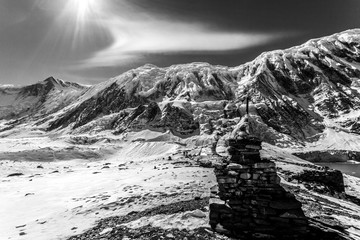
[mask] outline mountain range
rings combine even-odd
[[[0,137],[12,136],[21,133],[39,132],[45,134],[61,133],[78,134],[95,134],[107,130],[115,134],[123,134],[145,130],[170,133],[182,139],[200,135],[223,136],[230,132],[240,117],[245,114],[245,98],[249,95],[252,132],[266,142],[281,147],[291,148],[295,151],[324,150],[341,150],[356,151],[357,145],[355,140],[359,140],[360,128],[359,120],[360,112],[360,29],[353,29],[322,38],[310,40],[302,45],[283,50],[265,52],[252,61],[236,67],[216,66],[205,63],[190,63],[161,68],[150,64],[131,70],[109,80],[93,86],[84,86],[51,77],[32,85],[22,87],[8,86],[0,86]],[[225,118],[224,109],[232,114]]]

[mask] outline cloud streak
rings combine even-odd
[[[161,53],[200,52],[216,52],[242,49],[264,44],[282,37],[287,34],[281,33],[254,33],[237,31],[224,31],[213,29],[199,22],[195,23],[187,22],[175,22],[165,18],[161,18],[157,16],[138,12],[130,6],[126,6],[127,13],[122,14],[118,12],[106,15],[101,17],[101,24],[110,34],[113,40],[112,44],[105,48],[95,53],[91,58],[87,59],[80,64],[84,67],[101,67],[122,65],[125,62],[134,61],[139,58],[144,54]]]

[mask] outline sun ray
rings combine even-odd
[[[83,36],[89,31],[88,27],[90,23],[95,23],[98,25],[100,21],[100,7],[101,1],[97,0],[69,0],[65,11],[68,14],[73,15],[75,22],[74,26],[73,41],[72,47],[76,47],[77,44],[83,42]]]
[[[76,12],[77,16],[77,20],[81,22],[86,21],[87,17],[95,12],[96,2],[98,2],[99,1],[91,0],[71,0],[74,8],[73,8]]]

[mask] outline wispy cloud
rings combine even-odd
[[[178,22],[171,21],[170,19],[162,18],[142,12],[140,13],[131,8],[131,6],[125,6],[126,13],[117,12],[104,15],[101,18],[101,25],[108,30],[113,40],[112,44],[106,48],[97,52],[90,58],[82,62],[82,67],[114,66],[119,65],[141,58],[142,54],[181,52],[194,52],[225,51],[246,48],[267,43],[280,37],[283,37],[284,33],[271,33],[229,32],[211,29],[210,27],[200,23]]]

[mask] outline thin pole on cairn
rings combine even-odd
[[[246,113],[248,116],[249,112],[249,95],[247,95],[246,100]]]

